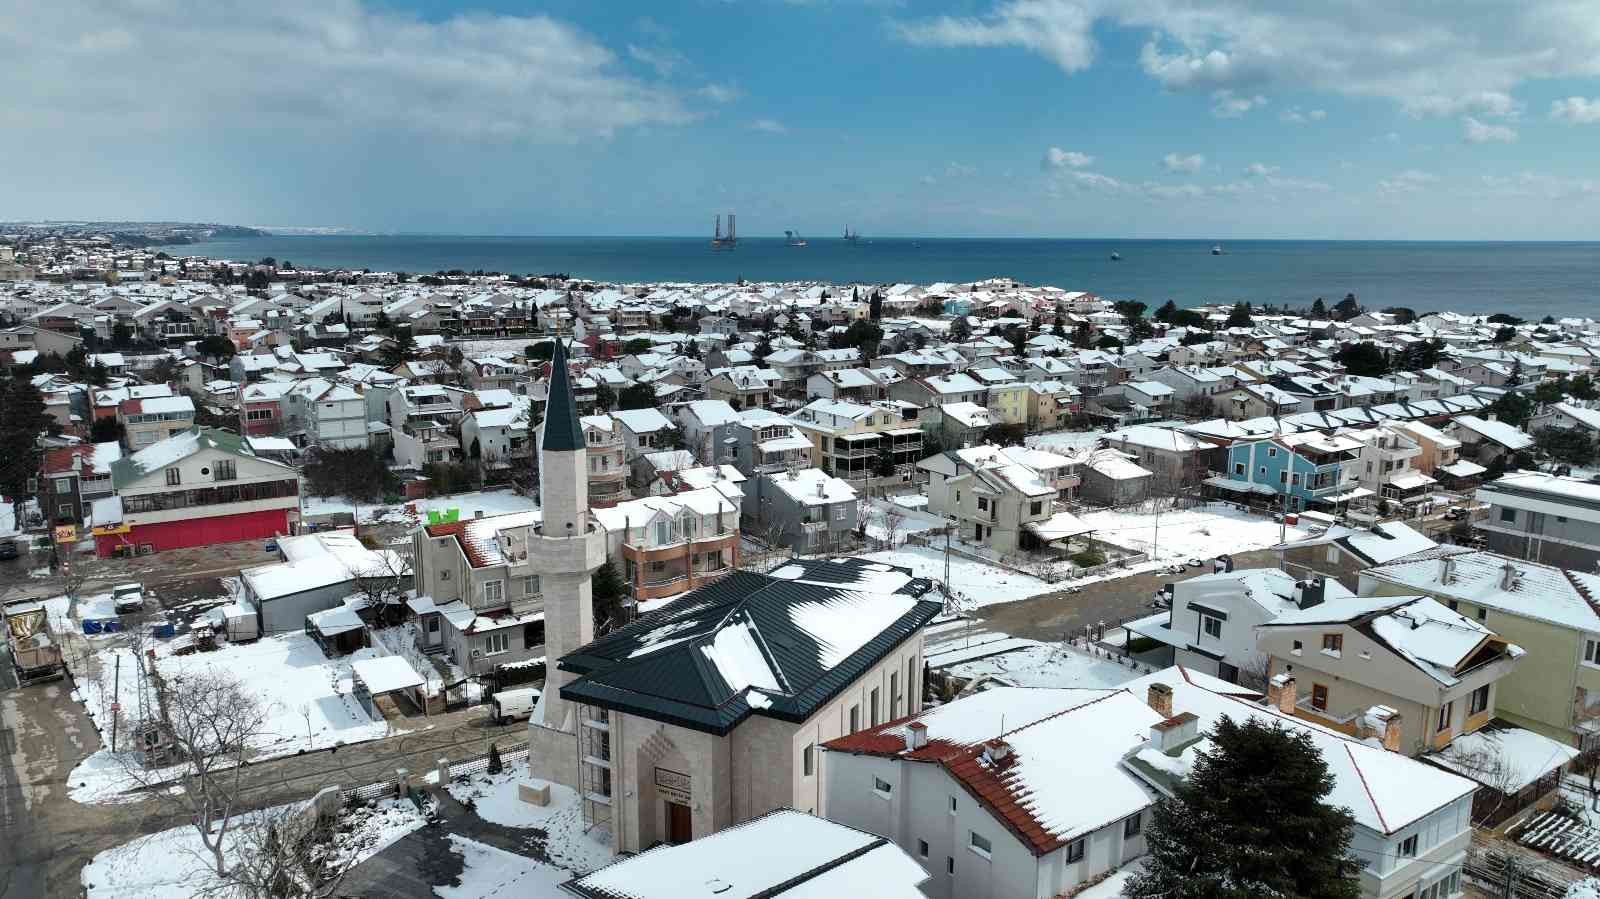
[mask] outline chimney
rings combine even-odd
[[[1270,680],[1268,688],[1268,703],[1284,714],[1293,715],[1297,700],[1297,684],[1294,676],[1285,672],[1275,676]]]
[[[1514,565],[1508,560],[1502,567],[1502,575],[1500,581],[1500,588],[1503,590],[1510,590],[1515,587],[1518,579],[1518,572]]]
[[[1173,751],[1185,743],[1194,739],[1198,731],[1198,717],[1192,713],[1187,712],[1168,718],[1152,726],[1149,732],[1149,737],[1152,747],[1164,753]]]
[[[919,721],[913,721],[907,725],[905,737],[906,751],[914,751],[927,746],[927,726]]]
[[[983,759],[996,768],[1005,768],[1011,760],[1011,748],[1007,742],[1002,739],[997,738],[988,741],[984,744]]]
[[[1309,580],[1301,583],[1297,591],[1297,606],[1301,609],[1307,609],[1323,603],[1325,596],[1325,578],[1319,575]]]
[[[1378,738],[1385,750],[1400,753],[1402,715],[1394,708],[1382,705],[1375,705],[1367,710],[1361,721],[1362,729],[1370,735]]]
[[[1439,580],[1441,584],[1449,584],[1453,582],[1455,561],[1452,557],[1446,556],[1440,558],[1440,569]]]
[[[1148,686],[1147,697],[1148,705],[1165,719],[1173,716],[1173,694],[1170,686],[1160,683],[1155,683]]]

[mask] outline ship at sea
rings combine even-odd
[[[808,246],[808,242],[797,233],[791,230],[785,230],[786,245],[790,247],[804,247]]]
[[[735,214],[730,212],[728,216],[728,228],[725,236],[722,229],[722,217],[719,213],[715,218],[714,235],[711,244],[712,249],[727,250],[735,249],[737,243]]]
[[[848,225],[845,228],[843,238],[844,241],[853,243],[859,241],[860,236],[858,232],[853,232]]]
[[[1220,244],[1213,246],[1210,251],[1211,255],[1218,256],[1223,255],[1224,252]]]

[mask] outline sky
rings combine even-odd
[[[0,0],[0,219],[180,220],[424,233],[548,235],[709,235],[715,212],[738,212],[741,235],[836,235],[847,225],[870,235],[1069,237],[1587,240],[1600,230],[1600,0],[1354,0],[703,0],[510,2],[506,0]]]

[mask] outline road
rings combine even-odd
[[[76,899],[80,894],[79,871],[95,854],[138,836],[181,824],[167,807],[149,799],[118,804],[81,805],[68,798],[68,777],[74,766],[100,747],[98,735],[78,702],[70,700],[71,683],[64,680],[17,689],[9,677],[11,666],[7,658],[0,679],[0,731],[10,731],[0,761],[6,819],[0,819],[0,899]],[[389,780],[402,767],[419,774],[432,768],[442,756],[458,761],[485,753],[491,741],[507,749],[526,739],[521,727],[499,727],[488,724],[484,708],[432,718],[408,718],[396,725],[416,731],[328,752],[291,756],[250,765],[246,777],[246,799],[253,808],[308,798],[324,786],[354,787]]]

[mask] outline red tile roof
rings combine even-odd
[[[966,745],[931,739],[923,748],[908,752],[902,731],[921,714],[899,718],[880,726],[825,742],[823,746],[828,750],[905,759],[940,764],[976,798],[985,805],[1039,856],[1070,842],[1054,836],[1023,804],[1026,799],[1019,784],[1007,774],[1008,764],[993,765],[984,755],[985,743]],[[1102,701],[1118,692],[1109,690],[1094,698],[1009,730],[986,742],[1002,742],[1005,735]]]

